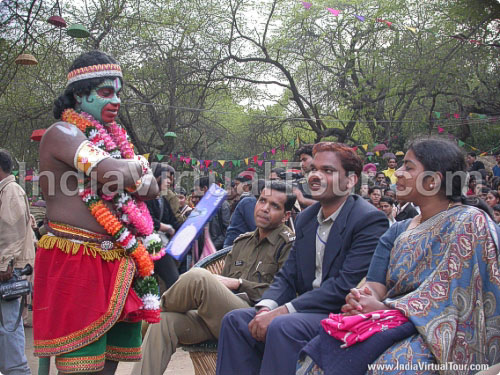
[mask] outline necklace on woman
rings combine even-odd
[[[417,216],[413,218],[408,228],[409,229],[413,229],[425,222],[431,218],[434,217],[439,214],[443,214],[449,211],[450,208],[455,207],[461,205],[461,203],[457,202],[450,202],[445,210],[442,210],[428,218],[422,221],[422,213]]]

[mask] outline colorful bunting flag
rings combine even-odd
[[[458,113],[454,113],[454,115],[455,119],[459,119],[460,115]]]
[[[249,163],[249,158],[245,158],[244,160],[246,165],[250,164]]]
[[[444,131],[444,129],[442,127],[438,126],[438,133],[443,133]]]
[[[438,120],[441,116],[441,112],[435,112],[435,115]]]
[[[150,153],[148,153],[146,154],[141,155],[147,160],[149,160]]]
[[[339,15],[341,11],[336,9],[326,7],[328,8],[326,8],[332,15],[337,16]]]
[[[463,141],[459,140],[458,141],[458,145],[459,147],[463,147],[465,144]]]
[[[210,166],[211,162],[211,160],[205,160],[204,163],[207,168]]]
[[[257,160],[257,163],[260,168],[263,164],[264,160]]]
[[[376,22],[384,23],[390,28],[392,26],[392,22],[390,22],[386,20],[379,18],[378,19],[377,17]]]
[[[253,163],[256,164],[258,159],[258,156],[256,155],[254,156],[253,157]]]
[[[365,17],[360,15],[356,15],[355,13],[355,17],[360,21],[363,22],[365,21]]]
[[[275,155],[276,151],[276,149],[275,148],[271,149],[272,156],[273,155]]]
[[[307,10],[309,10],[311,8],[312,4],[313,3],[306,2],[302,2],[303,7]]]
[[[366,152],[368,148],[368,144],[364,144],[363,146],[362,144],[362,147]]]
[[[218,160],[218,162],[223,168],[226,161],[224,160]]]
[[[164,157],[164,155],[159,154],[156,155],[158,160],[159,161],[161,162]]]
[[[406,26],[405,27],[405,28],[412,32],[414,34],[418,33],[417,32],[417,29],[412,27]]]
[[[287,165],[288,161],[287,159],[283,159],[282,162],[285,166]]]

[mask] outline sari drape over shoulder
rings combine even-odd
[[[480,210],[470,206],[459,206],[438,214],[415,228],[404,232],[396,239],[392,249],[386,278],[387,297],[384,303],[390,307],[402,311],[416,327],[419,335],[396,344],[379,357],[376,363],[412,362],[418,358],[420,362],[434,363],[434,365],[420,367],[435,370],[427,373],[454,374],[468,374],[478,372],[472,365],[483,364],[492,365],[500,361],[500,282],[498,237],[496,224]]]
[[[478,365],[492,365],[500,362],[500,273],[499,228],[483,211],[470,206],[457,206],[436,215],[415,228],[407,230],[408,223],[396,223],[401,230],[391,228],[381,239],[374,255],[377,273],[370,268],[366,280],[379,280],[381,267],[387,270],[385,283],[387,288],[387,294],[384,303],[390,308],[400,310],[414,325],[418,333],[394,344],[375,360],[367,374],[426,374],[457,375],[474,374],[479,371]],[[304,374],[323,373],[317,366],[310,365]],[[323,335],[324,340],[335,340],[327,335]]]

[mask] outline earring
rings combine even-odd
[[[431,189],[434,189],[434,184],[431,184],[429,185]]]

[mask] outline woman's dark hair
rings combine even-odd
[[[65,91],[54,102],[54,107],[53,114],[56,119],[60,119],[61,116],[64,110],[68,108],[75,108],[76,102],[73,94],[84,95],[88,95],[92,89],[104,82],[105,80],[119,78],[123,82],[122,77],[105,76],[107,77],[92,78],[74,82],[66,87]],[[100,51],[95,50],[82,54],[78,57],[75,60],[69,69],[68,73],[76,69],[99,64],[117,64],[117,61],[112,57]]]
[[[466,165],[464,155],[460,148],[453,142],[447,140],[436,138],[424,138],[412,142],[408,149],[412,151],[416,157],[423,165],[426,172],[440,172],[442,176],[441,186],[440,188],[451,201],[458,202],[462,200],[462,191],[466,181]]]
[[[500,212],[500,204],[497,204],[492,207],[493,211],[495,211]]]
[[[0,168],[4,173],[9,174],[12,172],[13,166],[13,160],[10,154],[7,150],[3,149],[0,148]]]
[[[424,138],[412,142],[408,149],[412,151],[416,157],[423,165],[426,171],[435,172],[441,172],[442,178],[440,189],[451,202],[459,202],[476,207],[486,212],[493,219],[493,213],[491,209],[482,199],[474,197],[466,197],[462,195],[463,188],[466,184],[467,178],[465,158],[463,153],[459,147],[453,142],[447,140],[436,138]]]

